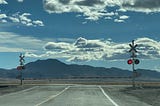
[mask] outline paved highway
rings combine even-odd
[[[85,85],[52,85],[48,86],[37,86],[21,91],[0,96],[0,106],[150,106],[140,101],[133,97],[125,96],[116,91],[115,88],[120,88],[117,86],[113,86]],[[112,90],[113,88],[113,92]]]

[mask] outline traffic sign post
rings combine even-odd
[[[136,77],[135,73],[137,73],[135,69],[135,64],[139,64],[140,61],[137,59],[135,58],[137,57],[136,54],[137,51],[136,48],[138,45],[134,43],[134,40],[132,40],[132,44],[130,44],[128,45],[132,48],[128,51],[131,52],[131,60],[130,58],[127,62],[128,64],[132,64],[132,71],[133,69],[132,78],[132,84],[134,89],[135,87],[136,84],[135,83],[135,77]]]
[[[22,70],[26,69],[25,68],[24,65],[25,61],[24,58],[25,56],[21,53],[19,57],[20,58],[19,63],[20,61],[20,66],[16,67],[18,68],[16,69],[20,71],[20,85],[24,84],[23,83],[22,80],[23,82]]]

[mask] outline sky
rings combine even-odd
[[[127,64],[127,60],[130,59],[131,53],[127,52],[131,49],[129,45],[133,39],[137,45],[137,57],[140,61],[140,64],[136,65],[136,68],[150,69],[160,71],[160,20],[159,22],[160,14],[160,0],[0,0],[0,68],[4,68],[8,69],[17,67],[19,64],[19,56],[22,52],[25,56],[26,63],[27,63],[41,59],[45,59],[52,58],[61,60],[63,62],[70,64],[81,64],[90,65],[98,67],[108,67],[106,68],[115,67],[131,70],[131,66]]]

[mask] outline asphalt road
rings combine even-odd
[[[0,97],[0,106],[150,106],[145,103],[144,103],[133,97],[128,96],[120,93],[117,89],[119,89],[119,86],[113,86],[85,85],[52,85],[48,86],[37,86],[21,91],[8,94],[1,96]]]

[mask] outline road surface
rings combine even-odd
[[[124,95],[115,90],[115,88],[120,88],[117,86],[113,86],[85,85],[52,85],[48,86],[35,86],[31,88],[24,90],[0,96],[0,106],[150,106],[136,99],[136,98]]]

